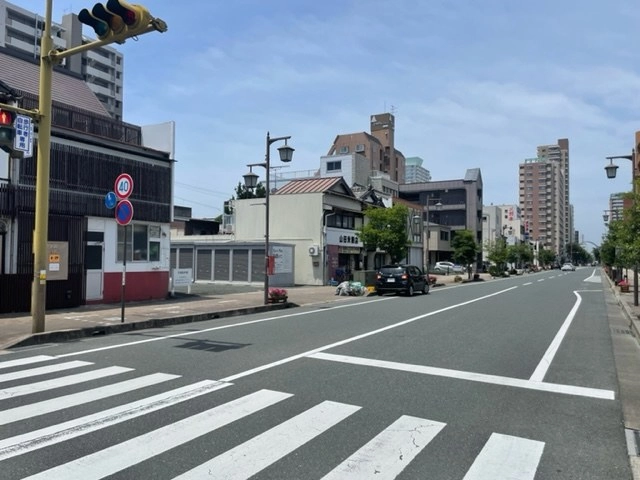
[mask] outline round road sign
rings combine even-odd
[[[114,188],[116,194],[120,199],[124,199],[128,198],[131,194],[133,189],[133,178],[128,174],[124,173],[119,175],[116,179],[115,183]]]
[[[114,192],[109,192],[105,195],[105,201],[104,199],[105,206],[109,209],[113,209],[116,205],[118,200]]]
[[[117,223],[124,226],[128,225],[131,221],[133,217],[133,206],[129,200],[123,200],[117,203],[115,210],[115,218]]]

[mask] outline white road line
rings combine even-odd
[[[534,372],[530,378],[531,381],[543,381],[553,359],[559,348],[561,343],[569,328],[581,303],[582,299],[580,295],[575,291],[574,292],[577,298],[576,302],[563,323]]]
[[[0,374],[0,383],[15,380],[59,372],[93,364],[92,362],[78,361],[72,361],[63,363],[51,365],[13,372],[12,373]]]
[[[29,384],[0,389],[0,400],[21,396],[43,391],[85,382],[126,372],[132,371],[132,368],[114,366],[87,372]]]
[[[337,362],[395,370],[457,379],[526,389],[571,395],[611,400],[615,398],[614,391],[567,385],[547,383],[522,379],[440,368],[403,363],[357,357],[322,353],[316,353],[308,356],[312,358]]]
[[[538,279],[537,282],[542,282],[546,279]],[[552,278],[554,277],[549,277]]]
[[[196,335],[207,332],[220,330],[238,327],[293,317],[321,313],[325,313],[332,310],[362,305],[364,303],[372,303],[391,300],[396,297],[387,297],[378,299],[335,306],[325,309],[308,311],[270,317],[214,327],[207,329],[203,329],[162,336],[120,344],[96,348],[80,351],[57,355],[55,358],[62,358],[92,353],[100,351],[133,346],[146,343],[187,336]],[[120,320],[120,317],[114,317],[114,319]]]
[[[298,448],[354,413],[362,407],[329,401],[325,401],[320,404],[239,445],[179,476],[173,480],[196,480],[209,477],[212,472],[221,472],[219,477],[228,480],[244,480],[254,475]]]
[[[527,286],[532,284],[534,282],[526,282],[528,283],[524,283],[523,286]]]
[[[447,424],[405,415],[401,417],[324,477],[322,480],[366,480],[374,478],[378,480],[391,480],[396,478],[402,471],[430,442]]]
[[[506,479],[533,480],[545,445],[543,442],[516,437],[493,433],[465,476],[463,480],[485,480]]]
[[[33,480],[58,480],[79,479],[88,480],[104,478],[208,433],[292,396],[291,394],[267,390],[262,390],[165,426],[116,445],[26,478]]]
[[[205,380],[150,397],[62,423],[9,438],[0,440],[0,461],[14,456],[23,454],[64,441],[104,428],[150,413],[229,386],[229,384],[209,380]],[[81,477],[67,477],[71,478],[83,478]]]
[[[272,368],[302,358],[339,346],[346,344],[392,329],[447,311],[470,304],[508,292],[519,287],[515,286],[500,291],[447,307],[415,317],[362,334],[358,335],[295,355],[267,364],[233,375],[221,379],[221,381],[234,381],[240,378]]]
[[[43,355],[38,356],[30,357],[13,360],[5,361],[7,362],[0,362],[0,369],[11,368],[16,366],[20,366],[47,361],[54,360],[55,357]]]
[[[162,373],[156,373],[141,377],[113,384],[55,398],[2,411],[0,418],[0,425],[4,425],[10,423],[46,414],[117,395],[160,383],[180,377],[179,375],[175,375]]]

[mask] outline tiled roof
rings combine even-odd
[[[322,193],[327,191],[344,180],[340,177],[327,177],[323,178],[303,179],[292,180],[287,183],[276,191],[275,194],[287,194],[310,193]]]
[[[68,105],[103,116],[110,116],[106,109],[83,80],[54,70],[52,78],[52,99],[57,102]],[[0,79],[14,89],[29,93],[37,96],[39,91],[39,65],[30,62],[5,53],[0,51]]]

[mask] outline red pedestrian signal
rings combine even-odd
[[[9,153],[13,152],[14,141],[16,132],[14,124],[16,117],[16,113],[8,110],[0,110],[0,148]]]

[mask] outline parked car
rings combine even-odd
[[[570,263],[566,263],[562,265],[561,270],[562,271],[575,271],[576,269],[576,267],[572,264]]]
[[[465,270],[463,266],[447,261],[436,262],[433,271],[437,273],[457,273],[455,274],[465,273]]]
[[[386,293],[403,293],[411,297],[417,290],[426,295],[429,291],[429,284],[428,275],[423,272],[419,267],[413,265],[399,264],[385,265],[378,270],[376,277],[376,291],[378,295],[383,295]]]

